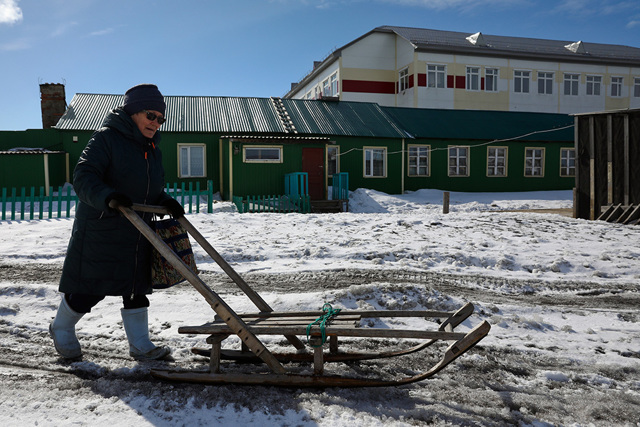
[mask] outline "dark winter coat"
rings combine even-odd
[[[159,146],[159,133],[155,133],[153,141],[144,137],[131,117],[121,109],[114,109],[105,119],[101,128],[93,134],[82,154],[74,171],[73,187],[79,199],[74,223],[61,278],[59,290],[65,293],[76,293],[124,296],[151,293],[150,265],[151,245],[125,217],[107,206],[106,199],[113,192],[125,193],[135,203],[159,205],[170,197],[164,192],[164,174]],[[148,224],[152,221],[149,213],[143,217]]]

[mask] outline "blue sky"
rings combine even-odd
[[[247,96],[265,97],[285,95],[292,82],[298,81],[310,71],[314,60],[322,60],[331,52],[379,26],[392,25],[499,35],[617,44],[640,47],[640,2],[636,0],[569,0],[547,1],[521,0],[146,0],[0,0],[0,130],[21,130],[41,127],[39,83],[65,83],[68,103],[75,93],[99,93],[120,94],[137,83],[156,83],[165,95]]]

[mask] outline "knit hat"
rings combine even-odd
[[[155,84],[139,84],[127,90],[124,97],[124,104],[123,108],[127,114],[132,115],[143,110],[151,110],[159,112],[164,116],[165,115],[166,105],[163,96]]]

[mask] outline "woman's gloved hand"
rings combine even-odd
[[[162,206],[166,207],[169,212],[172,216],[172,217],[177,219],[183,217],[185,213],[183,206],[176,200],[171,198],[166,200],[161,203]]]
[[[109,207],[113,209],[117,209],[117,206],[130,207],[133,205],[132,200],[126,195],[122,193],[118,192],[113,192],[106,197],[105,202]],[[116,203],[115,207],[110,205],[112,201]]]

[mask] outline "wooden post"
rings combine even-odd
[[[222,341],[224,341],[227,337],[227,335],[211,335],[207,340],[212,346],[210,356],[210,372],[216,374],[220,373],[221,346]]]
[[[448,214],[449,212],[450,193],[447,191],[446,190],[443,194],[443,214]]]
[[[323,356],[322,339],[320,336],[311,336],[309,339],[309,344],[314,347],[314,375],[323,375],[324,361]]]

